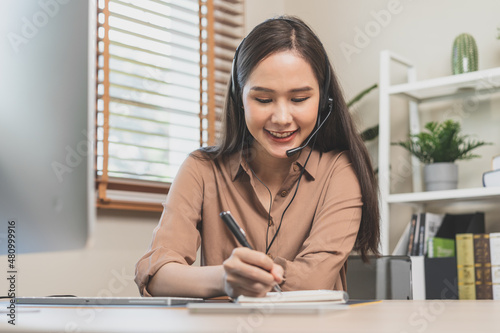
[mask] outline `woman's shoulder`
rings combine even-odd
[[[238,174],[241,166],[238,159],[239,155],[235,153],[228,156],[209,154],[203,147],[190,153],[182,164],[176,177],[181,178],[195,179],[200,184],[204,183],[223,182],[231,183]]]
[[[209,151],[207,151],[207,147],[201,147],[191,152],[188,157],[197,160],[211,160]]]
[[[340,165],[344,165],[349,164],[351,163],[351,159],[350,152],[347,150],[331,150],[329,151],[320,153],[320,160],[322,164],[324,163],[331,166]]]
[[[214,160],[213,156],[209,153],[203,147],[195,150],[188,154],[188,155],[184,161],[183,166],[197,167],[198,168],[208,167],[213,164]]]
[[[220,163],[221,161],[225,159],[224,155],[220,154],[216,149],[218,148],[214,146],[209,146],[207,147],[201,147],[193,151],[189,154],[188,159],[195,161],[200,164],[204,164],[211,165]]]
[[[331,184],[335,184],[335,188],[349,188],[353,190],[359,187],[354,185],[359,183],[353,164],[351,162],[352,158],[349,150],[331,150],[333,151],[324,152],[321,158],[320,165],[318,169],[318,174],[322,174],[327,183]]]
[[[222,168],[226,168],[227,160],[232,158],[232,156],[227,156],[218,154],[213,147],[201,147],[191,152],[187,157],[182,166],[187,166],[193,168],[197,168],[201,172],[205,172],[203,171],[218,169]]]
[[[186,157],[182,162],[180,166],[173,182],[174,184],[180,181],[195,181],[200,183],[205,181],[204,180],[212,174],[211,170],[213,169],[213,161],[206,155],[202,149],[196,149],[187,155]]]

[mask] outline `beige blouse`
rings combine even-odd
[[[147,290],[149,280],[163,265],[172,262],[190,265],[195,261],[198,248],[201,244],[201,265],[220,265],[239,244],[218,215],[223,211],[230,211],[241,227],[245,230],[249,242],[255,250],[266,252],[266,232],[269,224],[268,242],[272,239],[278,228],[283,212],[292,198],[296,188],[298,177],[310,151],[308,146],[291,166],[289,174],[273,202],[269,221],[269,201],[265,207],[257,197],[256,189],[262,185],[255,177],[240,153],[215,161],[196,158],[193,154],[201,155],[198,151],[189,156],[183,164],[174,181],[164,204],[164,210],[158,225],[154,230],[152,242],[149,249],[136,265],[136,282],[142,295],[150,296]],[[311,154],[294,200],[287,210],[280,230],[269,252],[274,261],[284,267],[286,281],[281,284],[282,290],[321,289],[346,290],[346,260],[354,245],[361,219],[362,197],[360,187],[347,153],[335,151],[323,153],[314,150]]]

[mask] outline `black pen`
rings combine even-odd
[[[220,213],[220,216],[230,230],[236,238],[241,245],[250,249],[253,249],[246,238],[246,234],[244,230],[239,226],[229,211],[225,211]],[[282,292],[280,287],[279,287],[278,283],[276,283],[273,288],[275,291],[280,293]]]

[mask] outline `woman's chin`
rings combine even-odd
[[[275,158],[284,159],[288,158],[287,151],[294,148],[288,147],[285,149],[278,149],[271,151],[273,152],[268,152],[271,156]]]
[[[295,148],[299,146],[300,145],[293,142],[294,143],[291,142],[285,145],[286,144],[277,144],[274,142],[266,142],[265,145],[259,144],[260,148],[259,150],[260,150],[270,157],[278,159],[285,159],[289,158],[287,155],[287,151],[288,151]],[[299,154],[295,154],[291,157],[295,157]]]

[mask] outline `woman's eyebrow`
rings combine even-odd
[[[313,88],[309,86],[306,86],[304,87],[291,89],[290,92],[304,92],[313,90]]]
[[[253,91],[264,92],[276,92],[272,89],[271,89],[263,87],[258,86],[254,86],[249,89]]]
[[[263,92],[269,92],[271,93],[276,91],[272,89],[259,86],[255,86],[250,88],[250,90],[254,91]],[[288,91],[293,93],[297,92],[302,92],[309,91],[313,90],[313,88],[309,86],[304,86],[306,87],[295,88]]]

